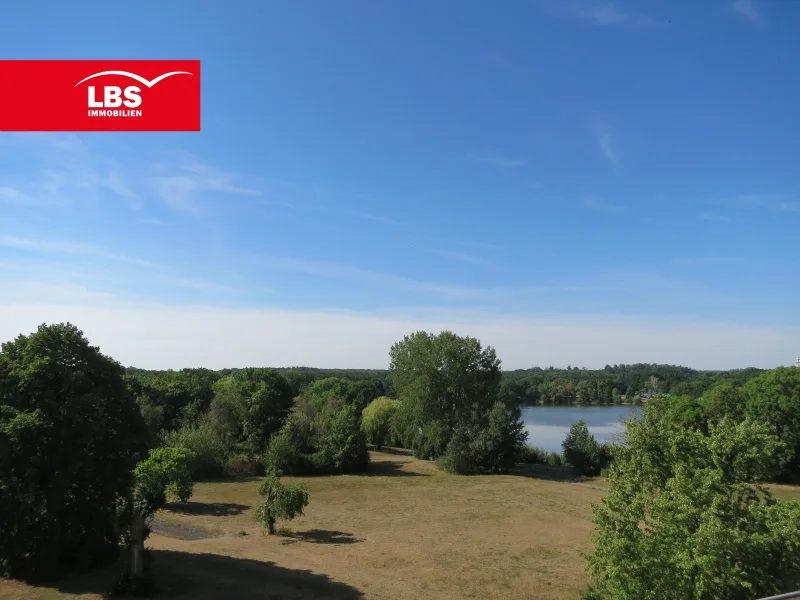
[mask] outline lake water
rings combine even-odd
[[[557,405],[555,406],[531,406],[522,408],[522,419],[529,434],[528,444],[540,447],[550,451],[561,451],[561,444],[567,435],[572,424],[581,419],[585,421],[589,430],[600,443],[612,441],[613,434],[625,431],[621,421],[641,413],[641,407],[630,405],[581,406],[571,405]]]

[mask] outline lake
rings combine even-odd
[[[528,444],[550,451],[562,451],[561,444],[567,435],[572,424],[581,419],[585,421],[589,430],[600,443],[609,442],[615,433],[625,431],[619,422],[641,412],[642,406],[624,405],[596,405],[592,406],[572,405],[556,405],[554,406],[531,406],[522,408],[522,419],[529,434]]]

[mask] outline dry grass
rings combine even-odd
[[[461,599],[469,598],[559,600],[576,599],[587,581],[579,551],[590,549],[591,503],[600,501],[606,483],[599,479],[574,480],[564,468],[530,467],[508,476],[456,477],[439,472],[433,464],[400,454],[374,453],[369,475],[285,479],[287,483],[306,482],[311,498],[304,516],[284,525],[280,536],[266,537],[251,516],[258,501],[258,479],[196,484],[192,502],[160,511],[150,540],[161,597],[168,600],[290,599],[344,600]],[[119,572],[119,566],[39,588],[13,582],[0,582],[0,600],[98,600]],[[779,498],[800,500],[800,489],[776,485],[770,487]]]
[[[584,563],[578,552],[589,548],[591,525],[590,503],[599,501],[603,492],[585,481],[583,486],[553,480],[553,472],[501,476],[457,477],[438,472],[435,465],[399,454],[374,453],[370,475],[285,479],[289,482],[304,481],[311,495],[306,515],[285,525],[284,535],[265,537],[251,515],[257,501],[258,479],[197,484],[191,503],[159,512],[157,525],[161,531],[189,539],[179,539],[155,533],[149,539],[162,598],[204,600],[237,598],[354,599],[399,600],[406,598],[435,599],[574,599],[586,582]],[[0,597],[4,600],[97,599],[116,573],[108,570],[48,587],[34,587],[10,582],[0,583]]]

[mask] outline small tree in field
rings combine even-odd
[[[275,524],[278,519],[290,520],[303,514],[303,509],[308,503],[308,493],[304,485],[291,487],[285,486],[280,480],[276,471],[271,471],[259,489],[259,494],[266,500],[256,509],[256,518],[262,527],[266,528],[269,535],[275,534]]]
[[[134,470],[135,486],[132,505],[132,517],[130,537],[132,558],[131,573],[134,577],[142,577],[144,564],[144,542],[148,533],[146,523],[149,518],[169,500],[185,502],[191,497],[193,490],[191,475],[195,458],[192,452],[183,448],[164,447],[151,450],[148,458],[138,464]]]
[[[369,442],[378,450],[385,444],[390,434],[391,421],[399,406],[399,401],[388,397],[378,397],[362,410],[362,430],[366,435]]]

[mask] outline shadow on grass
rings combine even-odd
[[[599,489],[607,489],[599,485],[593,485],[596,483],[604,484],[604,482],[598,479],[575,474],[573,470],[567,466],[536,465],[530,464],[519,464],[507,474],[538,479],[567,483],[580,484],[585,485]]]
[[[170,512],[188,515],[227,516],[238,515],[249,509],[251,506],[241,504],[231,503],[215,503],[191,502],[183,503],[173,503],[167,504],[164,508]]]
[[[330,544],[337,545],[358,543],[363,541],[346,532],[315,529],[304,531],[283,531],[279,532],[280,536],[285,539],[281,543],[285,545],[299,542],[303,542],[319,544]]]
[[[408,463],[393,461],[388,461],[381,460],[377,461],[370,461],[367,472],[362,475],[369,476],[396,476],[401,477],[412,476],[431,476],[426,473],[421,473],[403,470],[403,466]]]
[[[152,550],[152,571],[158,590],[158,597],[174,600],[228,600],[232,599],[257,600],[287,599],[292,600],[362,600],[365,596],[361,591],[347,584],[330,580],[328,576],[304,570],[283,568],[273,563],[213,554],[201,554],[164,550]],[[96,571],[62,581],[49,583],[40,587],[54,588],[65,594],[108,594],[115,580],[123,571],[125,564],[125,556],[113,567]]]
[[[383,447],[379,450],[373,450],[376,452],[387,454],[399,455],[406,456],[412,456],[413,454],[411,450],[401,448],[387,447]]]

